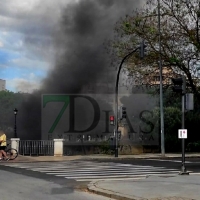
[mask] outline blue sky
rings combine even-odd
[[[36,89],[40,88],[41,80],[45,78],[48,72],[53,66],[55,53],[53,47],[53,42],[51,36],[54,32],[57,23],[59,23],[61,8],[71,0],[50,0],[46,1],[38,0],[0,0],[0,79],[6,80],[6,89],[15,92],[31,92]],[[51,14],[53,10],[54,15]]]
[[[0,78],[6,80],[6,89],[7,89],[14,92],[20,92],[18,91],[27,92],[32,92],[33,89],[38,89],[40,85],[39,82],[44,78],[45,78],[48,68],[49,63],[44,61],[41,61],[39,58],[34,60],[27,57],[26,50],[26,46],[21,42],[23,41],[19,39],[12,33],[7,33],[6,35],[0,34],[1,47],[0,48]],[[28,88],[23,86],[23,88],[21,83],[28,84],[26,85],[30,87]],[[13,39],[15,39],[14,43]]]

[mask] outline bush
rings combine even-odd
[[[174,152],[181,152],[181,140],[177,138],[179,137],[177,135],[179,134],[173,135],[169,135],[169,134],[165,136],[165,148],[166,152],[171,152],[169,153]]]
[[[105,154],[113,154],[114,153],[112,149],[111,148],[110,141],[109,140],[107,141],[102,142],[100,146],[99,147],[100,153]]]
[[[191,142],[187,144],[186,149],[187,152],[200,152],[200,141],[196,141],[198,142]]]

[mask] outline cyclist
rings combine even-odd
[[[5,150],[6,146],[6,134],[2,131],[0,131],[0,160],[4,159],[1,157],[3,156],[5,160],[9,160],[9,159],[6,154]]]

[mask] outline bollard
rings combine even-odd
[[[63,145],[64,139],[56,139],[52,140],[54,141],[54,156],[63,156]]]

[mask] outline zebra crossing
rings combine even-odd
[[[74,179],[77,181],[87,181],[106,180],[104,179],[112,180],[129,179],[144,178],[149,175],[169,175],[178,174],[179,171],[176,169],[171,169],[163,167],[146,166],[138,165],[126,164],[110,162],[104,162],[86,161],[77,161],[71,161],[57,162],[23,163],[7,163],[3,165],[15,168],[20,168],[26,170],[30,170],[36,172],[44,173],[48,175],[53,175],[58,177],[62,177],[68,179]]]

